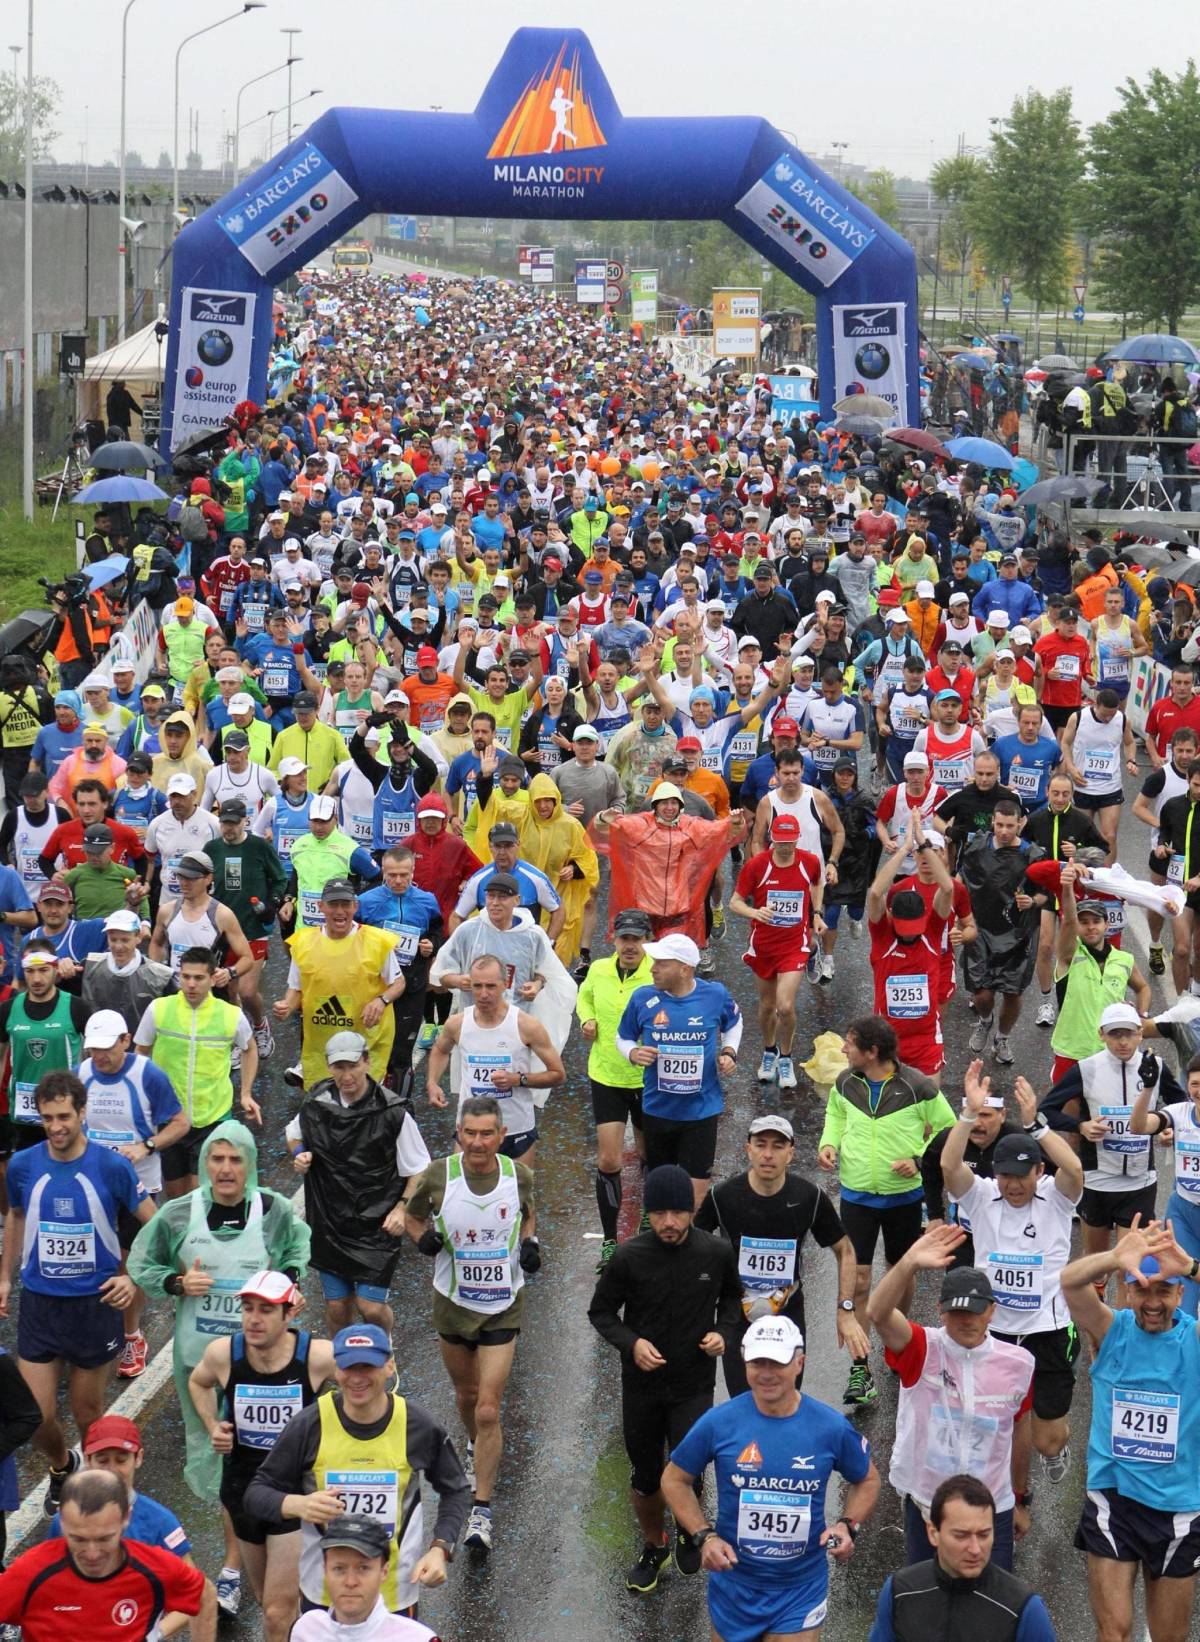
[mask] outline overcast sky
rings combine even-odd
[[[989,118],[1007,113],[1015,94],[1072,85],[1077,115],[1085,127],[1112,109],[1118,79],[1183,66],[1172,44],[1196,39],[1197,0],[1141,0],[1132,14],[1127,0],[1011,0],[986,7],[976,0],[927,0],[915,6],[809,10],[803,20],[790,0],[767,0],[757,6],[700,0],[654,7],[641,0],[614,0],[569,8],[558,0],[524,0],[520,6],[444,0],[414,10],[390,0],[331,5],[325,0],[271,0],[264,10],[250,13],[186,47],[181,71],[181,148],[186,145],[188,107],[201,109],[201,149],[207,164],[218,164],[223,132],[232,125],[237,86],[288,55],[281,27],[297,27],[294,97],[322,88],[304,107],[303,121],[336,104],[471,110],[516,26],[578,24],[587,32],[626,114],[763,114],[817,156],[846,141],[845,159],[920,178],[958,143],[985,145]],[[119,135],[120,32],[123,0],[36,0],[35,69],[55,75],[62,91],[56,158],[97,163],[115,156]],[[172,146],[173,51],[184,34],[233,11],[237,0],[137,0],[130,17],[128,144],[151,163]],[[243,121],[278,106],[287,81],[283,73],[244,93]],[[23,42],[25,5],[5,7],[8,46]],[[260,149],[262,126],[243,133],[243,156]],[[12,56],[0,51],[0,68],[11,72]]]

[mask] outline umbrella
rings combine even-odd
[[[1022,493],[1039,481],[1040,475],[1036,464],[1024,458],[1018,458],[1014,463],[1010,476],[1010,482],[1014,483]]]
[[[1024,380],[1033,383],[1040,383],[1046,380],[1048,373],[1044,370],[1037,367],[1033,367],[1024,373]]]
[[[1074,359],[1062,354],[1050,354],[1039,358],[1035,362],[1036,366],[1046,371],[1059,370],[1078,371],[1082,368]]]
[[[1134,533],[1145,535],[1162,542],[1174,542],[1184,546],[1192,546],[1192,539],[1183,528],[1169,523],[1166,517],[1158,513],[1150,511],[1128,513],[1122,517],[1121,527]]]
[[[1005,448],[996,442],[979,437],[965,436],[947,442],[946,449],[958,461],[972,462],[988,469],[995,468],[1012,469],[1015,465],[1015,460]]]
[[[863,415],[882,418],[885,422],[891,420],[895,413],[893,407],[879,396],[864,393],[850,395],[835,402],[833,409],[838,415],[846,414]]]
[[[888,430],[887,437],[890,442],[910,449],[922,451],[938,456],[946,456],[948,453],[943,443],[933,434],[922,428],[903,427]]]
[[[148,445],[131,441],[114,441],[99,446],[90,458],[90,464],[94,469],[119,471],[134,469],[143,470],[147,468],[160,469],[167,465],[163,458]]]
[[[1195,588],[1200,586],[1200,559],[1190,559],[1181,562],[1181,568],[1173,572],[1171,579],[1176,582]]]
[[[229,437],[229,426],[224,425],[196,432],[172,449],[172,460],[177,463],[180,457],[194,457],[202,455],[215,454],[217,450],[227,445]]]
[[[1035,505],[1057,501],[1072,500],[1090,500],[1102,486],[1100,481],[1069,475],[1061,475],[1034,484],[1021,495],[1022,504]]]
[[[1105,354],[1105,360],[1118,360],[1155,365],[1181,364],[1194,367],[1200,364],[1200,355],[1191,343],[1179,337],[1162,333],[1149,333],[1125,339]]]
[[[1020,343],[1025,339],[1020,334],[1012,331],[1001,331],[993,333],[996,341]]]
[[[93,590],[106,585],[126,573],[131,562],[129,558],[119,555],[114,555],[94,563],[86,564],[83,568],[82,573]]]
[[[99,503],[168,501],[169,497],[153,483],[131,476],[122,474],[91,483],[76,493],[72,500],[75,505],[85,505]]]
[[[837,417],[836,427],[841,431],[866,437],[875,437],[883,431],[883,423],[879,418],[868,415],[851,414]]]
[[[952,361],[952,367],[956,369],[961,367],[980,371],[990,369],[991,361],[978,351],[970,351],[957,354]]]
[[[1138,564],[1147,569],[1157,569],[1172,565],[1179,561],[1178,556],[1162,543],[1138,543],[1127,550]],[[1182,536],[1183,532],[1171,531],[1171,536]]]

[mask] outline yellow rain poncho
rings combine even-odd
[[[556,954],[568,967],[580,952],[583,911],[590,895],[600,881],[598,859],[585,830],[577,820],[564,812],[558,787],[547,775],[538,773],[530,784],[528,810],[523,823],[519,823],[521,857],[541,869],[553,883],[564,903],[565,921],[555,947]],[[554,808],[549,819],[543,822],[537,814],[538,799],[553,799]],[[569,864],[578,870],[569,878],[560,877],[562,868]]]

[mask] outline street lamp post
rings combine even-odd
[[[233,157],[234,185],[239,179],[240,170],[239,141],[240,133],[243,127],[240,121],[240,105],[243,92],[255,84],[287,68],[290,76],[292,64],[303,59],[289,57],[286,63],[281,63],[244,83],[238,90],[235,105],[235,123],[233,145]]]
[[[243,131],[265,119],[269,121],[268,134],[268,157],[274,153],[275,140],[274,135],[274,123],[277,116],[285,112],[282,107],[270,110],[243,123],[239,130]],[[314,88],[295,101],[295,107],[299,107],[306,101],[323,94],[322,88]]]
[[[23,275],[24,293],[23,336],[24,356],[22,382],[23,398],[23,511],[28,523],[33,519],[34,491],[33,423],[35,374],[34,343],[33,233],[34,229],[33,196],[33,102],[34,92],[33,69],[34,0],[27,0],[26,87],[24,117],[24,260]]]
[[[21,130],[20,88],[19,65],[18,59],[23,48],[19,45],[8,47],[13,58],[13,81],[14,93],[13,126],[14,134]]]
[[[291,142],[292,136],[292,122],[293,100],[292,65],[295,60],[294,51],[294,35],[304,30],[294,27],[280,29],[287,37],[288,58],[287,63],[288,70],[287,89],[287,132],[285,146]]]
[[[126,96],[127,74],[127,29],[129,14],[136,0],[127,0],[122,19],[119,157],[118,243],[117,251],[118,283],[117,340],[124,341],[126,332],[126,257],[127,251],[124,228],[126,189]]]
[[[177,213],[179,209],[179,159],[178,144],[180,59],[183,48],[193,40],[253,10],[264,8],[268,0],[243,0],[242,8],[186,36],[180,43],[175,54],[174,70],[173,125],[173,211]]]

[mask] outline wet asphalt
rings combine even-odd
[[[505,1406],[505,1455],[494,1503],[495,1547],[482,1562],[460,1551],[447,1585],[423,1601],[421,1617],[447,1642],[561,1642],[627,1638],[631,1642],[680,1642],[709,1637],[702,1579],[666,1572],[656,1593],[640,1598],[625,1592],[622,1575],[640,1550],[627,1493],[628,1465],[620,1439],[618,1359],[586,1321],[599,1245],[593,1182],[593,1133],[583,1047],[575,1036],[566,1052],[568,1083],[545,1107],[536,1173],[543,1270],[531,1283],[525,1323]],[[1033,1533],[1017,1552],[1017,1572],[1044,1595],[1063,1641],[1081,1642],[1095,1634],[1087,1605],[1084,1557],[1071,1546],[1083,1498],[1089,1391],[1086,1362],[1080,1361],[1074,1407],[1071,1471],[1057,1488],[1044,1480],[1034,1459]],[[896,1381],[882,1369],[877,1341],[872,1352],[881,1393],[875,1405],[855,1416],[885,1480],[880,1502],[847,1569],[832,1571],[827,1642],[864,1642],[883,1579],[905,1561],[899,1502],[886,1483],[896,1404]],[[785,1096],[756,1084],[758,1041],[752,979],[741,959],[745,935],[733,919],[726,939],[717,947],[717,972],[748,1014],[740,1066],[729,1083],[718,1151],[718,1177],[739,1168],[747,1123],[758,1112],[783,1110],[797,1130],[797,1168],[829,1187],[815,1160],[823,1106],[810,1084]],[[429,1408],[459,1441],[461,1434],[430,1321],[430,1264],[407,1243],[392,1286],[400,1391]],[[216,1510],[195,1500],[181,1479],[182,1426],[170,1380],[140,1415],[147,1456],[141,1479],[145,1491],[177,1511],[192,1539],[195,1556],[211,1577],[221,1565],[221,1535]],[[851,938],[844,917],[833,984],[800,987],[797,1059],[810,1055],[813,1038],[870,1009],[871,994],[867,937]],[[809,1333],[805,1392],[840,1408],[849,1362],[836,1346],[834,1261],[811,1244],[805,1274]],[[285,1031],[259,1082],[264,1115],[259,1170],[265,1183],[290,1193],[297,1185],[281,1136],[296,1103],[281,1074],[295,1044]],[[1021,1071],[1042,1091],[1050,1079],[1049,1033],[1034,1027],[1032,998],[1014,1034],[1015,1066],[990,1069],[1001,1090]],[[941,1087],[956,1105],[973,1021],[960,994],[946,1009],[947,1068]],[[418,1104],[421,1126],[433,1156],[452,1149],[450,1116]],[[222,1623],[222,1638],[247,1642],[263,1633],[247,1589],[240,1618]],[[1126,811],[1120,835],[1124,860],[1144,860],[1144,830]],[[146,1318],[152,1353],[169,1341],[170,1309],[159,1299]],[[23,1494],[44,1476],[43,1462],[27,1448],[18,1456]],[[639,1174],[628,1163],[624,1225],[635,1227]],[[309,1278],[305,1322],[321,1333],[320,1287]],[[283,961],[274,953],[267,973],[270,997],[283,990]],[[934,1322],[931,1282],[919,1290],[915,1316]],[[1145,924],[1135,911],[1133,943],[1145,973]],[[1169,1193],[1169,1154],[1159,1154],[1160,1205]],[[1174,999],[1168,979],[1153,981],[1156,1003]],[[13,1324],[0,1324],[0,1342],[13,1348]]]

